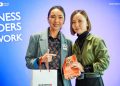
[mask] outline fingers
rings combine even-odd
[[[47,54],[49,58],[49,56],[56,56],[56,54]]]
[[[56,54],[50,54],[48,53],[49,51],[47,53],[43,55],[42,59],[45,63],[46,61],[51,62],[52,61],[52,57],[56,57]]]
[[[79,62],[79,68],[81,72],[84,72],[84,68]]]
[[[79,68],[81,72],[84,72],[84,68],[83,67],[80,63],[76,62],[77,63],[74,63],[70,66],[73,68]]]
[[[45,58],[45,56],[42,57],[42,62],[47,62],[48,58]]]
[[[42,56],[42,62],[47,62],[45,61],[50,62],[52,61],[52,57],[56,57],[56,54],[50,54],[49,52],[49,48],[46,53]]]
[[[52,61],[52,56],[48,55],[47,58],[49,63],[50,62]]]
[[[75,63],[74,62],[71,66],[71,67],[76,68],[79,66]]]
[[[56,54],[51,54],[49,53],[49,49],[47,50],[47,54],[48,58],[50,56],[56,56]]]
[[[45,53],[42,57],[42,59],[47,58],[54,56],[55,58],[56,54],[51,54]]]
[[[79,64],[80,63],[76,62],[72,64],[71,67],[74,68],[79,68]]]

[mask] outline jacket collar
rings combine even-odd
[[[86,39],[89,40],[90,40],[94,37],[90,32]]]

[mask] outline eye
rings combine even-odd
[[[53,15],[51,15],[50,18],[55,18],[55,16]]]
[[[59,15],[59,19],[62,19],[64,17],[60,16]]]
[[[81,21],[83,20],[78,20],[79,23],[83,22]]]
[[[72,20],[72,24],[75,24],[77,22],[73,21]]]

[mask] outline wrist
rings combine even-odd
[[[93,65],[86,65],[84,68],[85,72],[93,72]]]
[[[39,66],[40,65],[42,64],[42,57],[43,56],[39,57],[37,62]]]

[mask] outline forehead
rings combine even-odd
[[[60,10],[56,8],[54,9],[50,12],[50,15],[62,15],[63,17],[63,12]]]
[[[85,16],[83,14],[79,13],[78,13],[73,16],[73,20],[76,19],[85,19]]]

